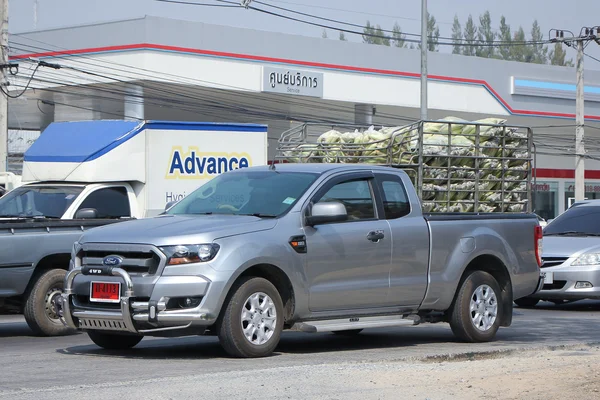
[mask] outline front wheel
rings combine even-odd
[[[469,342],[484,342],[492,340],[499,328],[500,322],[499,317],[502,311],[502,304],[499,298],[500,294],[500,289],[498,283],[491,274],[481,271],[475,271],[470,273],[464,281],[458,292],[453,306],[451,310],[450,326],[454,334],[461,340]]]
[[[275,286],[266,279],[255,277],[247,277],[236,284],[232,290],[232,294],[224,309],[223,314],[217,323],[217,330],[219,339],[223,348],[230,356],[248,358],[269,356],[278,345],[283,326],[283,306],[281,298]]]
[[[111,334],[107,333],[94,331],[87,331],[88,335],[93,342],[98,346],[108,350],[123,350],[132,348],[138,344],[142,340],[143,336],[138,335]]]

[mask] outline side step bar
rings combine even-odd
[[[313,333],[339,331],[369,328],[395,327],[400,326],[410,326],[419,324],[420,320],[419,316],[415,315],[411,315],[406,317],[398,315],[386,316],[360,317],[338,319],[318,320],[307,321],[295,323],[289,330]]]

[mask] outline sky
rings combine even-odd
[[[19,33],[40,29],[45,29],[141,17],[148,15],[301,35],[319,37],[324,29],[259,13],[250,9],[213,7],[168,3],[154,0],[9,0],[9,32]],[[549,29],[565,29],[578,33],[582,26],[600,25],[600,2],[596,0],[573,0],[570,5],[563,0],[428,0],[428,10],[437,19],[441,36],[450,37],[454,15],[457,15],[463,26],[470,14],[478,25],[478,16],[489,10],[493,26],[497,31],[501,15],[504,15],[513,32],[522,26],[527,34],[536,18],[547,38]],[[272,8],[265,4],[275,5],[323,17],[361,25],[368,20],[390,30],[396,21],[401,27],[403,32],[420,34],[421,0],[261,0],[259,4],[254,0],[253,6],[279,13],[286,13]],[[600,59],[600,45],[592,42],[585,51],[590,55]],[[585,58],[585,68],[600,70],[600,61]],[[180,0],[191,2],[219,4],[216,0]],[[363,41],[359,35],[346,34],[349,41]],[[328,30],[328,38],[338,39],[338,31]],[[567,48],[567,59],[575,59],[575,51]],[[37,22],[34,16],[34,5],[37,1]],[[451,46],[446,46],[439,51],[450,52]],[[351,30],[360,30],[360,28],[346,27]],[[303,16],[293,15],[298,18],[309,19]],[[319,21],[327,26],[331,22]]]

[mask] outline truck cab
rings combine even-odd
[[[143,216],[138,204],[135,192],[131,184],[127,182],[97,183],[90,184],[73,182],[69,183],[55,182],[44,182],[27,184],[11,191],[0,199],[0,221],[4,221],[24,217],[70,220],[76,219],[139,218]]]

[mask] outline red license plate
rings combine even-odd
[[[91,285],[90,301],[95,302],[105,302],[116,303],[120,302],[120,283],[104,282],[92,282]]]

